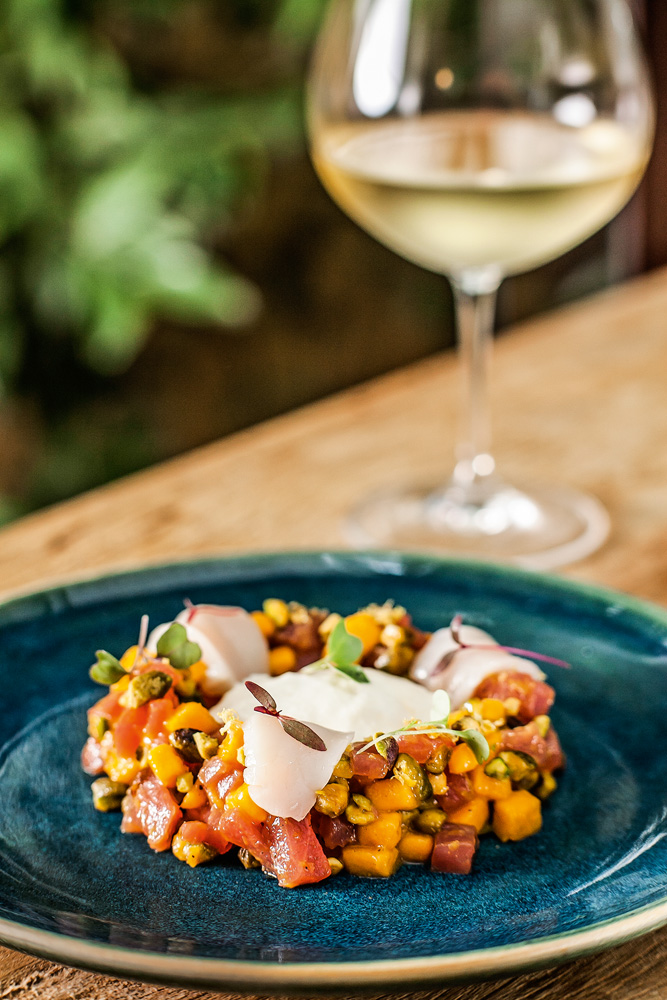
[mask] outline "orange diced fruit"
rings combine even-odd
[[[449,823],[453,823],[471,826],[479,833],[489,820],[489,810],[488,801],[480,796],[461,806],[457,809],[453,811],[448,811],[447,818]]]
[[[251,612],[251,616],[266,639],[270,638],[275,633],[276,626],[272,619],[262,611],[258,610]]]
[[[290,646],[282,645],[274,648],[269,651],[269,673],[273,676],[278,676],[287,672],[293,671],[297,663],[295,651]]]
[[[527,790],[517,790],[505,799],[497,801],[494,806],[493,831],[502,842],[522,840],[534,834],[540,830],[542,824],[541,809],[541,801]]]
[[[150,749],[147,754],[148,762],[156,778],[167,788],[175,787],[177,779],[190,769],[173,747],[167,744],[161,744]]]
[[[131,670],[135,663],[139,650],[138,644],[129,647],[121,657],[119,662],[123,668],[127,671]]]
[[[245,782],[236,790],[228,794],[225,800],[225,809],[239,809],[248,817],[252,820],[258,823],[262,823],[266,821],[268,813],[254,802],[251,797],[249,791],[248,786]]]
[[[490,800],[497,800],[508,798],[512,793],[512,787],[510,777],[498,778],[492,777],[486,774],[484,769],[484,765],[479,765],[472,773],[473,787],[476,794],[477,795]]]
[[[201,659],[191,665],[188,669],[191,680],[196,684],[200,684],[205,677],[207,672],[207,666]]]
[[[423,833],[408,831],[403,836],[398,845],[399,854],[404,861],[414,863],[426,863],[430,858],[433,850],[434,840],[433,836]]]
[[[413,790],[396,778],[389,778],[372,782],[366,789],[366,795],[378,811],[385,812],[404,811],[416,808],[419,804],[419,799]]]
[[[485,698],[481,700],[480,709],[480,713],[484,719],[495,722],[505,718],[506,712],[504,704],[500,699],[494,698]]]
[[[220,724],[202,704],[193,701],[181,704],[170,717],[166,723],[167,730],[172,733],[179,729],[192,729],[204,732],[208,734],[212,733],[220,728]]]
[[[372,615],[366,612],[358,612],[345,618],[345,626],[348,632],[362,641],[363,647],[360,656],[362,657],[369,653],[380,642],[381,627],[375,620]]]
[[[475,768],[478,762],[471,748],[465,743],[460,743],[454,749],[451,754],[447,765],[450,773],[455,774],[463,774]]]
[[[376,820],[369,824],[357,826],[357,840],[361,845],[392,848],[396,847],[401,839],[402,831],[401,816],[399,812],[388,812],[383,814]]]
[[[234,720],[228,724],[223,739],[218,749],[217,756],[229,762],[238,762],[238,755],[244,743],[244,735],[241,720]]]
[[[364,877],[389,877],[396,871],[400,864],[400,856],[397,848],[376,847],[359,844],[346,845],[342,850],[342,859],[344,867],[353,875]]]
[[[195,784],[184,796],[180,804],[182,809],[197,809],[206,804],[208,800],[204,789],[199,785]]]

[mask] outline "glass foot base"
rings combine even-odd
[[[541,487],[525,492],[497,481],[473,503],[468,492],[453,483],[438,491],[416,488],[373,494],[352,511],[344,526],[347,541],[357,547],[395,548],[416,551],[434,551],[509,562],[536,569],[550,569],[580,560],[600,547],[608,536],[610,524],[607,512],[598,500],[584,493],[564,487]]]

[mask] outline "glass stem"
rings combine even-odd
[[[454,485],[463,491],[467,501],[473,504],[483,503],[493,488],[494,460],[490,452],[491,442],[491,426],[488,382],[490,371],[497,290],[502,279],[500,272],[494,267],[460,273],[451,278],[454,296],[461,381],[461,418],[453,480]]]

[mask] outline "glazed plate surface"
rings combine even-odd
[[[59,961],[129,977],[222,989],[330,991],[343,988],[462,979],[493,975],[574,957],[635,936],[667,922],[667,790],[663,751],[667,714],[667,612],[619,594],[499,566],[384,554],[300,553],[266,555],[157,568],[65,587],[15,601],[0,609],[0,941]],[[554,797],[545,805],[543,831],[525,842],[503,845],[492,837],[483,838],[471,876],[437,876],[418,866],[406,866],[389,880],[363,880],[342,874],[317,886],[285,891],[259,871],[246,871],[225,860],[192,870],[169,854],[153,854],[142,837],[120,835],[118,814],[95,813],[78,756],[86,735],[85,709],[101,694],[86,675],[98,647],[120,654],[136,638],[140,615],[148,612],[154,625],[175,616],[185,599],[257,608],[268,595],[349,612],[366,603],[391,598],[407,607],[419,627],[431,630],[449,623],[455,613],[494,634],[500,643],[539,651],[571,662],[571,670],[549,667],[549,679],[558,692],[553,717],[569,763]]]

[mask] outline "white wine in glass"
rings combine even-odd
[[[316,51],[309,94],[309,117],[313,162],[324,185],[341,207],[373,236],[412,262],[448,276],[454,289],[464,384],[460,443],[452,478],[438,489],[394,488],[365,500],[351,516],[347,531],[357,544],[440,549],[514,560],[545,569],[584,556],[605,540],[609,518],[595,499],[563,487],[519,490],[501,481],[491,454],[486,383],[497,287],[505,276],[535,268],[577,245],[611,219],[629,199],[644,173],[653,140],[653,105],[644,62],[625,0],[405,0],[334,0]]]

